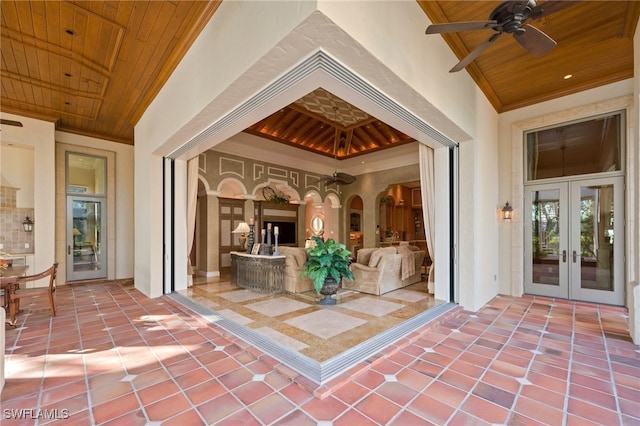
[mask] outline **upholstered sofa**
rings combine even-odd
[[[296,247],[280,246],[278,249],[281,255],[285,256],[285,278],[284,287],[285,291],[292,293],[301,293],[314,290],[313,283],[309,277],[301,277],[300,275],[304,269],[304,264],[307,259],[307,252],[306,248]]]
[[[356,261],[349,266],[354,276],[353,280],[343,280],[343,288],[376,295],[380,295],[421,281],[421,268],[426,253],[415,246],[394,246],[382,248],[365,248],[358,251]]]

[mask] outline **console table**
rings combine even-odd
[[[242,252],[231,252],[231,283],[240,287],[259,292],[269,294],[280,293],[284,291],[284,282],[285,256],[277,256],[253,255]]]

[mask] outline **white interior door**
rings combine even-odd
[[[623,228],[623,177],[612,177],[527,186],[525,204],[525,292],[538,295],[618,305],[624,305]]]

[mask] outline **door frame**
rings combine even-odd
[[[108,234],[108,227],[106,213],[108,207],[106,197],[102,196],[75,194],[73,195],[67,195],[67,221],[66,232],[67,244],[66,273],[68,281],[76,281],[96,279],[103,279],[107,277],[108,265],[107,252],[110,245],[106,237]],[[102,267],[97,271],[74,271],[76,263],[73,260],[75,256],[75,237],[72,232],[74,228],[73,203],[75,201],[97,202],[102,204],[100,215],[101,239],[94,243],[99,244],[99,251],[95,245],[92,247],[94,259]]]
[[[525,185],[524,192],[523,240],[524,244],[524,292],[528,294],[561,298],[578,301],[609,304],[623,306],[625,302],[625,270],[624,266],[625,250],[625,181],[623,175],[606,177],[598,176],[591,177],[582,176],[569,179],[557,180],[551,183],[537,183]],[[614,191],[615,212],[613,249],[616,254],[612,267],[614,275],[613,291],[582,288],[582,264],[579,252],[581,230],[580,211],[576,209],[581,197],[580,188],[586,185],[613,185]],[[559,219],[559,227],[560,237],[558,251],[558,285],[552,285],[533,283],[531,238],[532,234],[531,207],[532,203],[531,194],[535,191],[557,190],[561,213]]]
[[[55,228],[56,232],[55,253],[55,258],[59,263],[56,281],[60,284],[67,282],[66,265],[67,242],[66,233],[66,199],[67,195],[66,190],[67,167],[66,162],[67,153],[105,157],[107,161],[106,169],[107,173],[106,193],[107,207],[107,239],[109,243],[107,249],[107,280],[115,280],[116,260],[116,228],[115,223],[116,219],[115,196],[115,152],[82,146],[57,142],[56,147],[56,177]]]

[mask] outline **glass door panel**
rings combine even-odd
[[[70,197],[67,202],[68,213],[67,240],[67,281],[102,278],[107,277],[106,260],[106,226],[104,200],[100,198],[82,197]]]
[[[572,244],[571,257],[572,294],[575,299],[595,302],[620,305],[624,304],[622,255],[623,251],[622,239],[623,229],[622,189],[623,185],[622,178],[601,179],[571,182],[571,203],[574,208],[572,218]]]
[[[566,184],[552,184],[548,185],[538,185],[527,187],[525,234],[526,238],[525,257],[526,261],[525,284],[525,292],[552,297],[566,297],[568,284],[567,273],[567,244],[566,237],[567,231]]]

